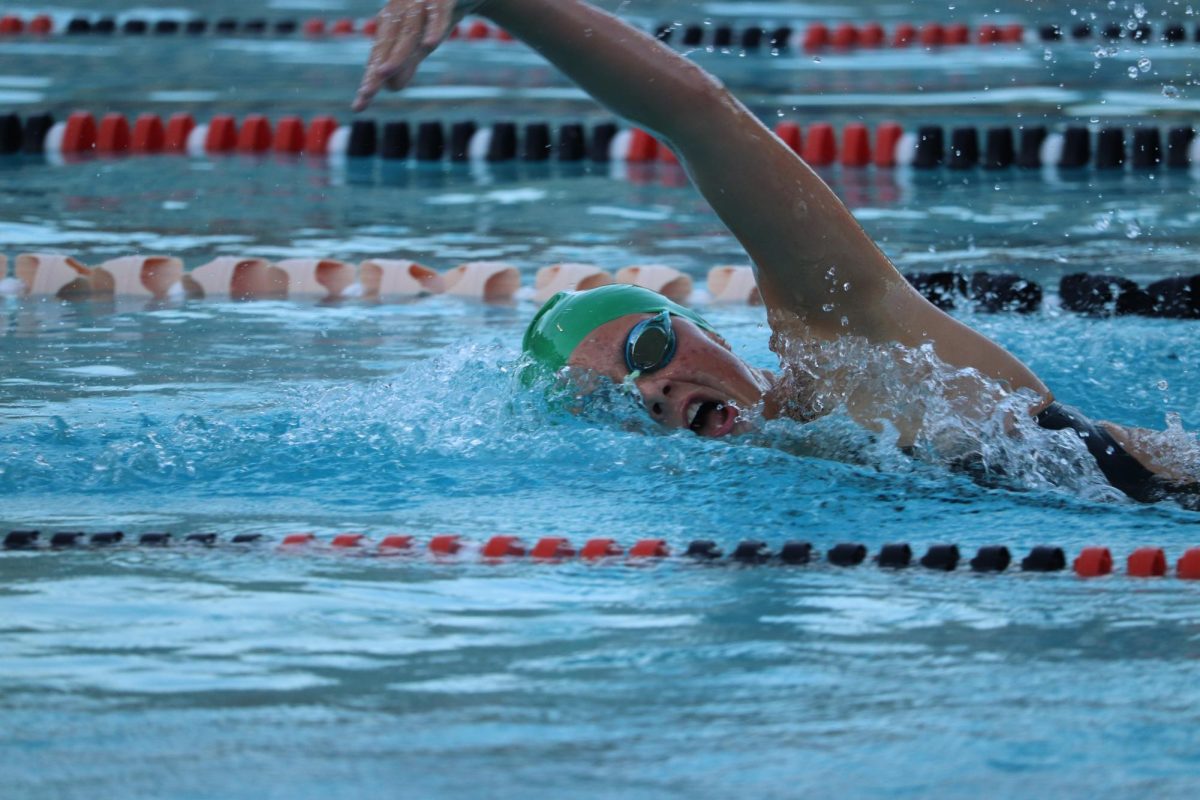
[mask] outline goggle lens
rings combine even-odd
[[[625,349],[625,362],[629,370],[643,373],[652,372],[665,366],[670,362],[675,350],[675,336],[671,325],[669,312],[664,311],[654,317],[642,321],[632,328],[627,339]]]

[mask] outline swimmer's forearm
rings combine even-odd
[[[768,308],[792,311],[805,317],[807,324],[830,335],[870,332],[879,323],[872,309],[883,290],[880,281],[904,282],[825,183],[712,76],[663,44],[582,0],[487,0],[476,12],[488,17],[531,46],[604,105],[671,144],[701,193],[745,248],[755,265],[759,289]],[[858,289],[853,297],[838,297],[839,303],[829,304],[827,270],[838,263],[837,284],[850,283]]]

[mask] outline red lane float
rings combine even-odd
[[[1164,552],[1161,548],[1145,547],[1133,551],[1127,558],[1127,574],[1136,577],[1160,577],[1165,575],[1167,566]]]
[[[560,537],[545,537],[538,540],[530,552],[530,556],[535,559],[548,560],[558,560],[572,557],[577,553],[567,539]]]
[[[1200,580],[1200,548],[1191,548],[1184,553],[1177,563],[1176,568],[1178,578],[1188,580]]]
[[[827,123],[815,123],[810,126],[804,142],[802,158],[812,166],[828,166],[836,161],[837,151],[836,143],[832,126]]]
[[[451,534],[449,535],[439,535],[432,538],[429,543],[428,547],[431,552],[437,555],[453,555],[458,553],[462,548],[461,536]]]
[[[413,549],[414,537],[410,535],[390,535],[385,537],[379,542],[378,547],[381,550],[403,550],[408,551]]]
[[[587,541],[580,551],[580,557],[586,560],[597,560],[621,557],[625,553],[620,546],[613,539],[603,538],[598,538]]]
[[[265,116],[258,114],[247,115],[243,121],[237,135],[236,148],[237,152],[245,154],[253,154],[262,153],[270,149],[273,141],[270,122]]]
[[[114,155],[124,153],[130,149],[131,139],[128,122],[123,115],[115,113],[107,114],[101,119],[96,138],[96,152],[105,155]]]
[[[285,116],[278,120],[275,130],[272,148],[275,152],[287,154],[298,154],[304,151],[306,140],[303,120],[295,116]]]
[[[136,120],[133,128],[130,148],[132,152],[140,154],[153,154],[161,152],[165,148],[166,138],[165,128],[160,117],[155,114],[141,114]]]
[[[670,555],[670,550],[665,540],[661,539],[646,539],[637,541],[628,552],[628,556],[632,558],[664,558]]]
[[[230,115],[220,114],[212,118],[208,124],[203,146],[204,152],[209,153],[227,153],[233,151],[237,145],[238,140],[236,120]]]
[[[1088,547],[1081,551],[1074,561],[1073,566],[1075,573],[1081,577],[1096,577],[1111,574],[1113,565],[1113,561],[1110,549],[1103,547]]]
[[[486,559],[498,559],[510,557],[522,557],[526,555],[526,549],[519,537],[508,535],[493,536],[481,548],[481,556]]]
[[[68,154],[75,154],[87,152],[94,149],[96,141],[96,125],[94,117],[88,112],[74,112],[68,117],[62,143],[62,152]]]
[[[171,116],[168,120],[165,131],[163,147],[164,152],[181,153],[186,152],[189,139],[196,126],[195,121],[191,115],[186,113],[179,113]]]

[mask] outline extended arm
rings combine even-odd
[[[457,7],[487,16],[533,47],[604,105],[667,141],[676,151],[703,195],[751,256],[765,303],[773,312],[773,325],[796,325],[796,331],[828,339],[847,334],[914,347],[931,342],[941,359],[955,366],[972,367],[1015,388],[1030,388],[1049,399],[1049,392],[1027,367],[994,343],[936,309],[911,288],[821,178],[711,76],[659,42],[582,0],[466,0]],[[357,106],[361,108],[380,86],[402,84],[445,33],[448,13],[413,21],[412,7],[435,8],[439,0],[392,0],[394,41],[408,45],[375,50]]]

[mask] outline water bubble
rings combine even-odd
[[[848,327],[849,323],[848,317],[843,315],[840,319],[840,323],[842,327]]]
[[[1178,87],[1170,84],[1165,84],[1162,88],[1162,96],[1169,99],[1178,99],[1180,96],[1180,91]]]
[[[1053,52],[1048,48],[1044,50],[1043,56],[1043,60],[1048,62],[1053,60]]]
[[[1127,71],[1130,78],[1136,79],[1139,74],[1137,67],[1133,66],[1130,66]]]
[[[1164,379],[1160,379],[1156,384],[1156,387],[1161,391],[1166,391],[1169,387],[1168,381]]]
[[[1147,13],[1145,6],[1141,3],[1137,3],[1134,7],[1134,14],[1138,20],[1144,19]]]
[[[1106,214],[1098,217],[1093,226],[1097,232],[1102,232],[1107,231],[1111,225],[1111,216]]]
[[[851,287],[851,283],[849,282],[844,282],[842,286],[843,291],[849,292],[847,291],[849,291]]]
[[[1126,238],[1131,239],[1135,239],[1140,237],[1142,233],[1140,226],[1136,221],[1131,221],[1126,224],[1125,233]]]
[[[1152,61],[1148,58],[1143,56],[1137,60],[1137,66],[1140,71],[1144,73],[1149,72],[1152,66]]]
[[[832,312],[835,307],[832,303],[826,303],[821,306],[821,310],[826,313]]]
[[[1116,7],[1117,3],[1113,0],[1109,0],[1107,4],[1107,9],[1110,10],[1114,10]]]

